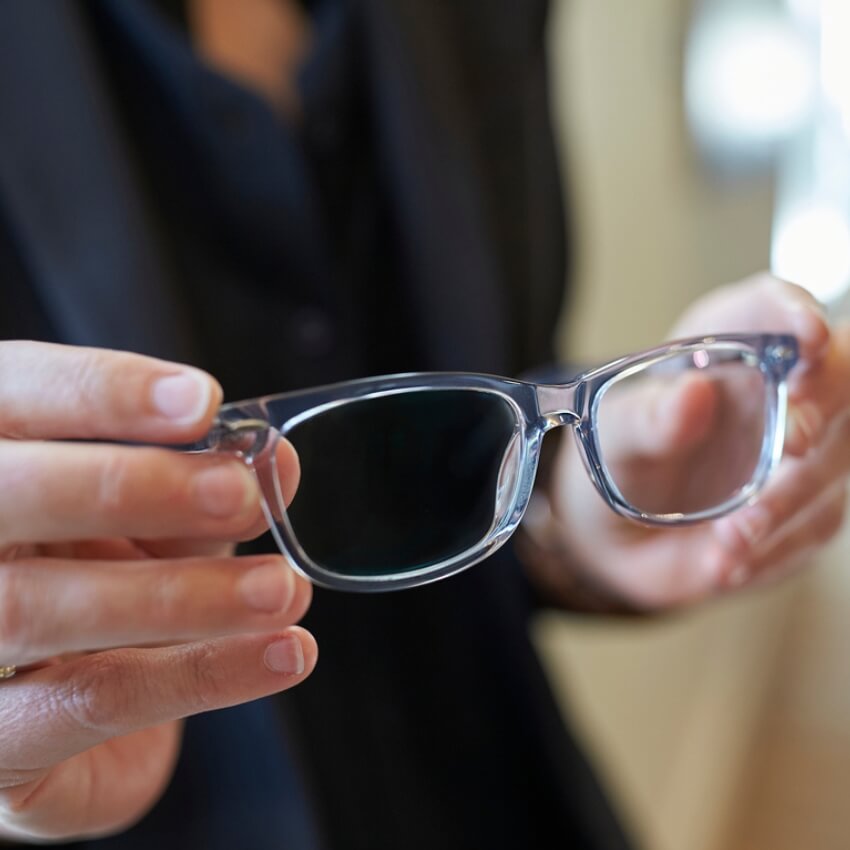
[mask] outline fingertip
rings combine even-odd
[[[702,550],[697,566],[702,579],[707,587],[710,588],[709,592],[716,592],[723,589],[726,583],[726,578],[737,562],[735,557],[723,543],[716,539],[708,542]]]
[[[311,634],[303,628],[292,626],[267,645],[263,658],[266,668],[273,673],[296,677],[302,679],[310,675],[315,667],[318,656],[318,648],[315,640]]]
[[[313,672],[318,662],[319,650],[317,642],[312,633],[306,629],[300,626],[292,626],[289,631],[296,635],[301,644],[305,664],[303,675],[308,676]]]
[[[701,563],[703,571],[715,594],[720,594],[736,590],[748,582],[751,572],[747,559],[748,546],[738,531],[732,526],[727,525],[727,517],[715,523],[715,539],[705,547]]]
[[[768,536],[774,523],[772,514],[765,504],[760,502],[748,506],[718,520],[714,526],[715,538],[731,555],[742,557],[748,555]]]
[[[791,327],[799,342],[801,359],[804,364],[812,364],[822,359],[828,350],[831,336],[830,327],[822,307],[812,298],[808,298],[804,301],[799,298],[789,299],[789,307]]]
[[[182,441],[201,438],[209,428],[216,412],[222,403],[223,391],[217,380],[202,370],[184,365],[150,376],[147,390],[149,415],[155,428],[166,430],[165,440],[171,437]]]

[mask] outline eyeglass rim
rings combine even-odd
[[[505,520],[495,526],[476,544],[453,557],[425,567],[380,575],[352,576],[329,570],[314,562],[301,547],[287,517],[274,468],[270,470],[277,492],[270,494],[281,510],[281,520],[275,519],[265,485],[261,504],[275,542],[294,568],[317,585],[344,591],[376,592],[408,588],[427,584],[463,571],[491,555],[511,537],[522,520],[532,494],[543,436],[552,428],[572,424],[585,467],[595,487],[610,509],[630,519],[656,526],[685,525],[719,517],[750,501],[761,489],[781,456],[787,395],[784,382],[799,356],[798,341],[790,334],[720,334],[682,339],[613,360],[578,374],[568,380],[542,383],[477,373],[451,372],[414,372],[360,379],[227,404],[220,407],[217,422],[226,423],[249,419],[266,421],[275,441],[296,423],[332,407],[396,393],[449,389],[479,391],[499,396],[511,404],[520,438],[519,472]],[[639,511],[622,498],[610,479],[593,438],[591,406],[601,390],[626,369],[638,364],[715,345],[747,348],[757,356],[770,396],[762,453],[750,484],[727,502],[703,512],[686,515],[656,515]],[[573,409],[564,412],[559,421],[541,408],[541,390],[572,392]],[[770,358],[771,349],[784,352],[777,361]],[[273,451],[264,453],[273,468],[276,462]],[[770,425],[773,430],[772,441],[767,440]]]
[[[575,438],[581,445],[581,455],[590,478],[611,509],[623,516],[646,525],[661,527],[692,525],[721,517],[744,506],[759,494],[782,457],[787,409],[787,376],[800,355],[796,338],[788,335],[765,334],[748,337],[727,335],[700,340],[682,340],[666,350],[656,349],[645,359],[632,358],[615,369],[603,367],[586,384],[586,398],[581,422],[574,429]],[[622,495],[605,463],[596,425],[599,404],[606,391],[632,366],[651,365],[697,350],[709,349],[750,350],[758,359],[758,366],[764,378],[765,400],[765,424],[759,456],[749,481],[727,500],[707,509],[686,513],[654,513],[640,510]],[[769,355],[771,347],[782,346],[787,352],[780,362],[773,362]]]

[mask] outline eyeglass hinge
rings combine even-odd
[[[268,422],[260,419],[245,419],[236,421],[217,420],[209,435],[209,445],[212,450],[237,453],[249,463],[266,448],[271,430]]]

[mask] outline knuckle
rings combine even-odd
[[[108,523],[123,524],[131,517],[146,528],[155,522],[166,523],[163,528],[172,526],[185,516],[190,499],[188,482],[190,478],[179,456],[169,455],[166,450],[146,447],[103,447],[104,451],[95,462],[92,489],[93,508]]]
[[[125,727],[128,718],[134,712],[138,699],[137,688],[133,685],[141,676],[140,666],[130,651],[98,653],[87,657],[79,666],[73,679],[65,690],[57,699],[57,707],[79,728],[100,732],[117,730],[120,724]]]
[[[107,515],[119,514],[126,505],[135,471],[127,453],[120,451],[107,452],[105,457],[100,461],[97,471],[94,497],[98,511]]]
[[[188,712],[195,713],[210,710],[222,704],[221,696],[228,683],[228,671],[219,664],[219,655],[213,642],[201,642],[191,646],[184,655],[177,684],[177,700]]]
[[[152,616],[159,623],[178,623],[186,621],[187,608],[190,603],[185,582],[181,575],[172,571],[159,571],[159,575],[152,575],[150,580],[147,603]]]
[[[75,403],[87,410],[98,410],[102,405],[103,390],[108,359],[108,353],[94,349],[84,349],[76,352],[68,384],[75,397]]]

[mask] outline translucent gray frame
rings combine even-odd
[[[780,334],[722,335],[684,339],[635,354],[629,355],[581,373],[566,383],[539,383],[471,373],[411,373],[369,378],[222,405],[213,428],[197,449],[236,452],[255,470],[262,489],[263,509],[276,543],[293,567],[316,584],[340,590],[375,592],[413,587],[450,576],[486,558],[507,541],[519,525],[531,497],[543,436],[555,427],[572,426],[587,471],[597,491],[612,510],[625,517],[654,526],[684,525],[712,519],[733,511],[751,500],[762,488],[781,457],[785,427],[788,373],[798,360],[798,341],[792,336]],[[293,426],[323,411],[358,401],[400,393],[427,391],[437,389],[465,390],[495,394],[508,402],[516,417],[514,433],[519,454],[511,491],[498,500],[489,532],[474,546],[449,559],[419,569],[378,576],[340,575],[313,562],[300,545],[287,518],[275,464],[275,445]],[[600,454],[595,425],[598,404],[607,385],[633,371],[701,350],[734,352],[749,356],[763,375],[765,386],[765,426],[760,455],[751,480],[726,502],[694,514],[650,514],[636,509],[623,498],[607,471]]]

